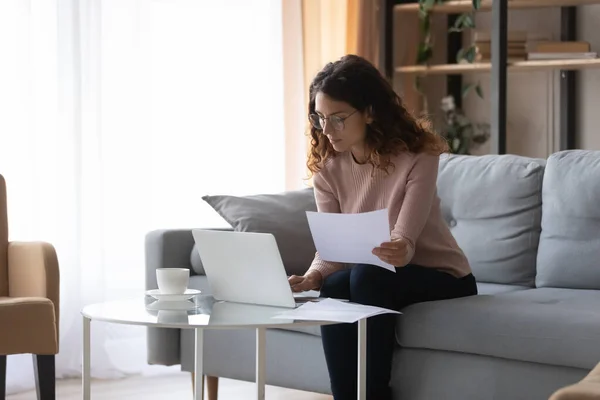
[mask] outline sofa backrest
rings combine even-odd
[[[556,153],[549,157],[543,184],[543,205],[542,230],[538,255],[538,273],[535,286],[600,290],[600,151],[570,150]]]
[[[7,209],[7,203],[6,186],[5,181],[2,175],[0,175],[0,296],[8,296],[8,258],[7,254],[8,246],[8,232]]]
[[[535,280],[537,251],[541,227],[541,193],[545,160],[511,155],[491,155],[479,156],[443,155],[440,161],[438,180],[438,194],[441,200],[442,213],[458,243],[468,258],[476,279],[481,282],[534,286]]]

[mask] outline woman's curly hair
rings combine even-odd
[[[372,64],[363,58],[355,55],[346,55],[337,61],[327,64],[316,76],[310,86],[309,93],[310,98],[308,107],[309,115],[315,112],[315,98],[319,91],[338,101],[346,102],[360,112],[369,111],[374,121],[367,125],[366,144],[369,151],[367,162],[375,167],[387,171],[391,165],[390,156],[406,151],[414,153],[425,152],[438,155],[448,151],[448,145],[445,139],[433,131],[428,120],[417,118],[410,114],[390,84]],[[313,173],[318,172],[329,158],[336,156],[336,152],[322,131],[311,126],[310,132],[311,140],[310,152],[307,163],[308,169]]]

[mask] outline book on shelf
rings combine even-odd
[[[591,52],[591,47],[588,42],[580,41],[544,41],[537,43],[533,46],[532,52],[537,53],[587,53]]]
[[[532,52],[528,54],[528,60],[558,60],[581,59],[597,59],[597,52],[559,52],[555,53],[545,52]]]
[[[508,59],[519,60],[517,59],[524,60],[527,56],[527,52],[524,43],[522,46],[516,47],[507,47],[506,54]],[[488,46],[481,46],[476,43],[476,61],[489,61],[491,58],[491,48]]]
[[[512,56],[507,56],[507,63],[512,63],[522,61],[524,61],[528,58],[525,56],[520,56],[516,57]],[[486,57],[481,57],[477,56],[475,60],[475,63],[491,63],[492,61],[490,56]]]
[[[527,57],[527,52],[526,41],[522,40],[511,40],[507,42],[506,54],[508,62],[521,61],[525,60]],[[485,41],[475,41],[474,44],[476,51],[475,61],[480,62],[491,62],[491,50],[492,46],[491,42]]]
[[[526,42],[529,34],[525,31],[507,31],[507,42]],[[491,42],[491,32],[487,31],[483,31],[475,30],[472,34],[472,42]]]

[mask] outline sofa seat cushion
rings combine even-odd
[[[510,292],[520,290],[525,290],[531,288],[524,286],[512,285],[498,284],[477,282],[478,293],[481,295],[491,295]]]
[[[397,327],[397,339],[399,344],[405,347],[452,351],[561,366],[590,369],[600,360],[600,291],[547,288],[538,288],[493,295],[482,295],[443,301],[416,304],[404,309]]]

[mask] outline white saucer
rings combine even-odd
[[[200,290],[192,289],[188,289],[182,294],[161,294],[159,289],[147,290],[146,294],[158,300],[163,301],[184,301],[189,299],[196,295],[200,294],[201,292]]]
[[[187,311],[196,310],[198,307],[193,303],[187,300],[183,301],[163,301],[159,300],[145,306],[147,310],[155,311],[164,310],[183,311]]]

